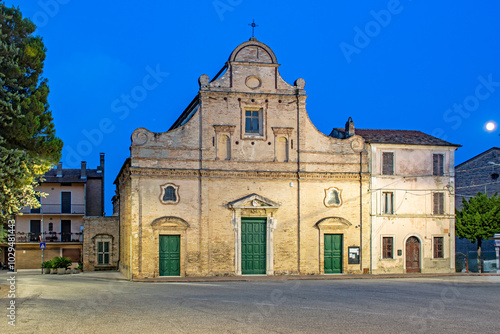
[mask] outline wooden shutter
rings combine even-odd
[[[444,175],[444,158],[443,154],[433,154],[433,175],[436,176],[440,176]]]
[[[444,257],[443,246],[443,237],[434,237],[433,242],[434,240],[434,258],[442,258]]]
[[[393,238],[391,237],[383,237],[383,258],[393,258]]]
[[[394,157],[393,152],[383,152],[382,170],[382,174],[385,175],[393,175],[394,173]]]
[[[434,193],[433,196],[433,214],[439,215],[444,214],[444,194],[442,193]]]

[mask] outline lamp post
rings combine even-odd
[[[44,239],[44,231],[43,214],[43,210],[42,206],[40,206],[41,218],[41,228],[40,243],[42,243]],[[41,274],[43,274],[43,270],[44,254],[44,248],[42,248],[41,251],[42,251],[41,262]]]
[[[497,273],[500,273],[500,234],[495,234],[494,238],[496,254],[497,254],[496,259]],[[500,164],[490,161],[489,160],[488,164],[496,166],[500,166]]]

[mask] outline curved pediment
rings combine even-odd
[[[260,42],[255,39],[243,43],[238,46],[232,53],[229,58],[229,61],[244,62],[249,62],[266,63],[277,64],[277,60],[275,55],[273,51],[266,45],[264,43]]]
[[[183,219],[178,217],[170,216],[166,216],[155,219],[150,225],[154,228],[179,228],[186,229],[190,227],[190,224]]]
[[[314,225],[320,229],[346,229],[353,225],[346,219],[341,217],[326,217],[317,222],[317,223]]]

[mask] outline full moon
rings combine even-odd
[[[491,122],[487,122],[485,128],[486,126],[486,130],[491,132],[492,131],[496,129],[496,124],[494,122],[490,121]]]

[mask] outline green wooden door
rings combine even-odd
[[[159,272],[160,276],[180,276],[180,235],[160,235],[159,244]]]
[[[324,266],[325,274],[336,273],[342,273],[342,251],[343,247],[342,242],[342,235],[338,234],[324,234]]]
[[[242,218],[241,227],[241,246],[242,244],[241,256],[242,274],[266,274],[266,218]]]

